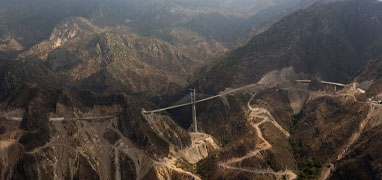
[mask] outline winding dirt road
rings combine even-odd
[[[349,89],[345,91],[341,91],[334,94],[320,93],[310,93],[312,94],[311,98],[316,98],[324,96],[336,97],[340,97],[360,103],[369,106],[369,111],[367,117],[360,122],[358,129],[354,132],[352,134],[350,138],[348,139],[346,144],[341,147],[341,149],[334,160],[327,162],[327,163],[321,171],[319,178],[321,180],[325,180],[329,178],[332,172],[336,171],[336,162],[338,162],[343,159],[344,156],[349,153],[350,148],[351,148],[365,130],[365,129],[375,114],[381,113],[381,109],[382,105],[373,103],[371,102],[364,102],[360,101],[356,98],[355,94],[359,93],[361,92],[357,89],[352,88],[354,89]]]
[[[329,162],[323,167],[325,168],[321,171],[320,180],[325,180],[329,178],[332,172],[334,172],[336,169],[335,162],[337,162],[341,160],[347,154],[348,154],[350,147],[354,145],[354,143],[358,140],[361,135],[365,130],[366,126],[368,125],[370,120],[372,119],[374,114],[377,112],[374,112],[380,109],[374,108],[379,106],[371,103],[369,103],[370,109],[370,110],[366,118],[361,121],[358,128],[352,135],[348,140],[346,144],[340,149],[342,149],[337,156],[337,157],[334,162]],[[329,168],[326,168],[324,167],[328,167]]]
[[[263,108],[251,107],[250,104],[254,96],[250,100],[247,105],[250,111],[248,119],[250,123],[256,130],[258,137],[261,139],[262,143],[258,145],[256,145],[255,149],[244,156],[240,157],[233,158],[227,161],[219,163],[219,166],[225,169],[237,170],[257,174],[270,174],[275,176],[279,178],[285,177],[288,179],[296,179],[297,175],[292,172],[293,171],[288,170],[276,172],[270,169],[250,169],[246,168],[236,167],[232,164],[243,161],[243,160],[257,156],[260,152],[272,148],[272,145],[264,138],[259,126],[264,123],[270,122],[282,132],[285,136],[289,137],[291,135],[278,124],[269,112],[269,111]],[[256,122],[256,119],[260,119],[260,122]]]

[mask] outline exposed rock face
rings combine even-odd
[[[171,157],[175,162],[187,154],[193,154],[187,159],[194,163],[207,156],[214,150],[218,148],[211,137],[199,135],[191,138],[187,132],[179,127],[168,116],[158,116],[153,119],[149,119],[141,114],[141,108],[153,108],[151,104],[135,98],[123,95],[98,96],[90,92],[53,91],[34,86],[24,88],[9,98],[2,110],[6,116],[1,117],[0,154],[1,179],[135,179],[144,179],[148,177],[152,179],[183,179],[182,177],[198,178],[197,176],[179,167],[174,163],[167,162],[164,158]],[[8,116],[24,117],[22,121],[11,121]],[[51,120],[53,117],[65,117],[64,120]],[[199,151],[189,153],[190,149],[199,149]],[[106,117],[100,119],[96,117]]]
[[[194,164],[205,158],[206,158],[213,152],[218,149],[219,149],[219,147],[215,142],[214,138],[205,134],[196,132],[190,134],[191,136],[192,142],[191,146],[184,149],[179,152],[178,155],[189,163]]]
[[[130,32],[125,32],[125,29],[109,30],[94,26],[87,19],[76,17],[72,17],[61,22],[53,31],[49,40],[47,40],[33,47],[28,51],[18,57],[22,59],[30,59],[38,58],[45,62],[42,68],[47,68],[56,76],[64,76],[68,86],[80,88],[84,89],[88,88],[98,92],[103,92],[124,91],[137,93],[150,91],[152,95],[162,95],[166,93],[170,94],[181,87],[186,86],[188,79],[204,64],[203,60],[193,58],[179,50],[175,47],[158,39],[152,38],[146,38]]]
[[[112,2],[99,0],[91,1],[83,0],[77,1],[73,0],[53,2],[46,0],[39,0],[34,2],[26,1],[20,1],[16,3],[10,0],[3,0],[0,5],[0,40],[3,34],[7,33],[20,39],[22,45],[28,48],[45,38],[49,37],[49,33],[59,21],[71,16],[81,16],[89,19],[95,24],[102,26],[110,26],[127,25],[133,28],[137,32],[145,34],[157,29],[165,29],[169,27],[179,27],[192,20],[199,15],[205,15],[206,20],[201,22],[197,28],[208,37],[215,36],[213,32],[225,33],[219,28],[230,30],[224,35],[233,40],[236,34],[245,30],[252,25],[270,19],[289,7],[294,7],[298,4],[293,1],[281,1],[273,2],[269,0],[255,1],[211,1],[207,2],[201,1],[188,1],[180,0],[161,2],[155,0],[135,1],[114,1]],[[212,26],[208,23],[216,21],[216,14],[220,15],[224,20],[219,27]],[[230,25],[235,24],[235,20],[240,22],[241,28],[230,27]],[[268,16],[261,15],[256,18],[256,15],[269,9]],[[226,38],[222,40],[228,41]]]
[[[11,52],[15,52],[23,50],[24,48],[16,39],[9,37],[4,37],[6,38],[0,41],[1,42],[3,42],[0,45],[0,51],[7,52],[7,53]]]
[[[176,171],[169,168],[160,166],[157,166],[153,168],[148,172],[148,173],[143,179],[163,180],[170,180],[168,179],[175,180],[196,180],[194,179],[198,180],[200,178],[196,178],[194,175],[182,173],[183,172]]]
[[[146,38],[134,33],[125,27],[112,28],[95,26],[84,18],[70,18],[57,25],[50,38],[19,56],[27,61],[0,61],[0,179],[166,179],[294,179],[298,177],[304,179],[381,179],[381,146],[382,106],[367,101],[367,97],[382,93],[380,59],[373,60],[355,80],[371,82],[363,96],[354,86],[348,86],[338,92],[312,91],[291,81],[301,77],[314,77],[344,81],[351,80],[368,58],[379,54],[381,36],[379,24],[381,3],[367,0],[362,1],[350,1],[331,4],[317,4],[286,18],[269,30],[251,40],[248,45],[235,51],[209,69],[201,77],[196,84],[202,92],[219,93],[221,97],[198,105],[198,123],[201,131],[206,133],[190,133],[185,130],[190,124],[190,108],[177,109],[171,114],[142,114],[142,109],[157,109],[155,105],[139,98],[123,94],[99,95],[89,91],[59,90],[63,87],[86,89],[107,93],[126,89],[130,92],[139,93],[147,91],[156,95],[170,94],[178,88],[186,86],[188,79],[204,63],[196,57],[199,50],[200,56],[215,55],[224,51],[217,41],[175,31],[166,32],[172,41],[167,43],[155,38]],[[212,30],[210,20],[229,19],[235,21],[237,16],[224,16],[218,13],[211,17],[207,14],[194,16],[193,12],[170,2],[144,13],[154,13],[164,9],[168,10],[158,16],[158,23],[173,23],[167,17],[181,14],[180,19],[184,17],[200,21],[208,35]],[[197,49],[187,49],[182,44],[186,41],[194,41],[187,45],[195,45]],[[216,38],[226,39],[226,32],[216,34]],[[236,89],[234,87],[254,82],[260,83]],[[99,11],[99,16],[91,20],[103,19],[103,12]],[[294,89],[285,89],[282,83],[293,86]],[[40,62],[31,61],[35,56],[41,58]],[[233,2],[221,1],[231,7]],[[30,81],[39,85],[23,83]],[[132,20],[122,19],[128,24]],[[171,116],[176,117],[177,122],[173,121]],[[0,21],[0,29],[5,24]],[[50,89],[42,85],[59,89]],[[242,9],[247,7],[232,7]]]
[[[1,175],[2,179],[10,179],[14,173],[15,170],[12,168],[15,167],[18,162],[20,157],[25,153],[25,150],[23,146],[17,143],[17,139],[23,134],[18,130],[20,122],[8,123],[1,122],[1,131],[0,150],[0,167]],[[1,120],[6,120],[2,118],[1,118]]]
[[[21,54],[19,57],[24,58],[32,55],[42,60],[46,60],[47,56],[48,56],[49,52],[60,47],[64,45],[69,41],[76,42],[83,38],[92,34],[100,31],[98,27],[93,26],[87,19],[79,17],[71,17],[64,20],[57,25],[56,25],[51,34],[49,40],[46,40],[39,44],[33,47],[28,51]]]
[[[12,58],[16,56],[21,59],[38,59],[44,62],[33,62],[33,66],[22,63],[26,70],[38,67],[36,71],[45,76],[40,78],[38,84],[47,79],[51,78],[64,83],[42,82],[55,87],[62,85],[83,89],[89,89],[99,92],[105,93],[120,91],[137,93],[145,96],[172,95],[190,83],[193,76],[209,58],[218,56],[228,50],[221,44],[230,44],[232,39],[236,39],[236,35],[262,19],[268,19],[267,15],[251,18],[261,11],[276,6],[276,11],[271,11],[272,16],[279,13],[286,3],[295,6],[294,2],[283,1],[273,2],[266,0],[250,4],[242,2],[245,6],[230,6],[237,3],[232,1],[218,2],[200,2],[171,1],[160,3],[151,0],[124,2],[125,1],[108,2],[100,0],[94,1],[61,1],[53,3],[46,0],[39,0],[35,2],[23,1],[17,4],[7,0],[0,3],[0,50],[4,45],[16,51],[8,56]],[[0,51],[0,57],[8,57],[7,52]],[[142,37],[147,35],[153,38]],[[34,76],[32,72],[28,77]]]

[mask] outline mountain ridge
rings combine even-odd
[[[261,76],[272,70],[279,70],[285,67],[292,66],[297,73],[301,73],[311,77],[340,82],[348,82],[352,80],[366,63],[370,59],[380,54],[378,50],[382,48],[376,43],[382,36],[378,30],[382,28],[379,23],[375,23],[382,17],[378,10],[382,6],[381,2],[370,0],[360,2],[356,1],[338,2],[327,4],[323,4],[317,3],[306,9],[297,11],[291,15],[284,18],[274,25],[268,30],[256,36],[246,45],[231,52],[203,74],[195,84],[198,88],[217,92],[222,90],[226,87],[238,86],[255,82],[260,80]],[[356,29],[348,28],[348,26],[356,26],[358,22],[363,22]],[[358,12],[349,11],[345,10],[351,8],[356,9],[359,5]],[[219,75],[225,77],[216,79]],[[367,15],[361,16],[363,12]],[[355,21],[352,19],[360,19]]]

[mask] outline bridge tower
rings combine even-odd
[[[191,94],[192,110],[192,116],[194,128],[193,127],[194,131],[194,132],[198,132],[197,122],[196,117],[196,92],[195,87],[193,90],[192,88]]]

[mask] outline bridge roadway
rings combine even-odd
[[[253,84],[251,85],[249,85],[237,88],[238,89],[231,89],[226,90],[219,94],[214,96],[196,101],[195,103],[198,103],[206,101],[220,97],[225,95],[230,94],[238,90],[242,90],[247,88],[251,88],[255,86],[254,85],[261,85],[259,84]],[[181,104],[179,105],[171,106],[163,108],[150,111],[143,110],[142,113],[147,114],[162,112],[167,110],[185,106],[192,105],[193,103],[194,102],[190,102],[188,103]],[[347,86],[344,84],[334,82],[324,81],[319,81],[320,83],[325,84],[343,87]],[[311,80],[295,80],[296,82],[305,83],[310,83],[313,81]],[[282,84],[284,83],[279,83]]]
[[[322,84],[334,85],[337,86],[344,87],[347,85],[345,84],[339,83],[327,81],[318,81]],[[310,83],[313,81],[311,80],[296,80],[296,82],[306,83]]]
[[[117,117],[118,116],[104,116],[100,117],[91,117],[75,118],[66,118],[62,117],[54,118],[49,118],[49,121],[56,121],[73,120],[86,120],[84,121],[98,120],[109,119]],[[20,117],[4,117],[9,121],[20,121],[21,123],[22,119],[21,117]]]
[[[151,111],[145,111],[144,109],[143,113],[146,114],[155,113],[164,111],[175,108],[191,105],[194,103],[192,102],[188,103],[186,103],[178,105],[168,107],[155,110]],[[217,98],[223,96],[219,94],[219,95],[212,96],[207,98],[196,101],[194,102],[197,103],[198,103],[206,101]]]
[[[256,85],[261,85],[259,84],[254,84],[245,86],[235,89],[228,89],[227,91],[223,91],[223,93],[203,99],[196,101],[195,102],[195,103],[199,103],[210,100],[229,94],[236,92],[236,91],[254,87]],[[115,116],[106,116],[102,117],[95,117],[75,118],[66,118],[62,117],[54,118],[49,118],[49,121],[54,121],[73,120],[96,120],[107,119],[117,117]],[[171,106],[163,108],[150,111],[143,110],[142,113],[147,114],[155,113],[165,111],[167,110],[185,106],[192,105],[193,103],[194,102],[191,102],[182,104],[179,105]],[[325,84],[343,87],[347,86],[344,84],[334,82],[324,81],[319,81],[320,83]],[[18,117],[8,117],[7,120],[14,121],[22,121],[22,118]],[[305,83],[310,83],[313,81],[311,80],[295,80],[296,82]]]

